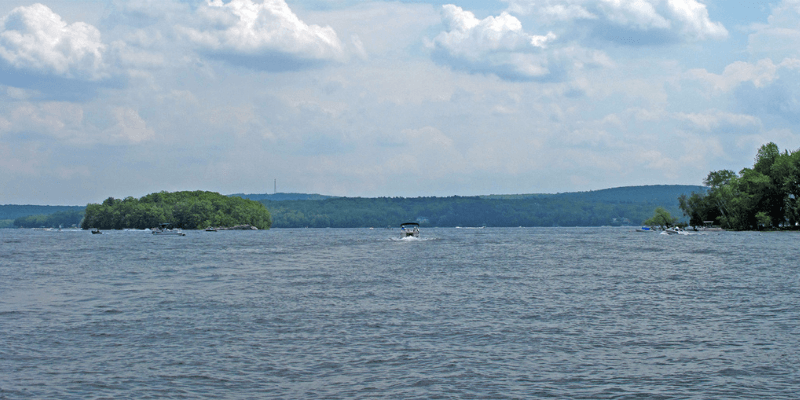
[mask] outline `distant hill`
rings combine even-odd
[[[706,187],[683,185],[655,185],[626,187],[574,193],[435,197],[389,197],[371,198],[331,197],[317,201],[295,200],[260,200],[273,216],[273,228],[322,227],[342,228],[394,226],[405,221],[417,221],[424,225],[441,227],[470,226],[512,227],[521,226],[575,226],[638,225],[651,216],[657,206],[665,207],[673,216],[682,217],[678,199],[679,195],[705,191]]]
[[[630,186],[582,192],[569,192],[553,194],[529,194],[507,195],[495,195],[481,196],[482,198],[497,199],[553,198],[569,199],[573,201],[590,202],[617,203],[623,204],[628,203],[641,203],[678,207],[678,197],[682,194],[689,194],[693,192],[704,193],[708,188],[704,186],[686,185],[647,185],[645,186]]]
[[[276,201],[297,200],[324,200],[335,196],[329,196],[317,194],[289,193],[261,194],[246,194],[238,193],[227,195],[231,197],[241,197],[241,198],[259,201],[264,200]]]
[[[393,226],[402,222],[418,220],[432,226],[570,226],[637,225],[651,216],[656,206],[663,206],[674,216],[683,217],[678,205],[678,197],[682,194],[701,193],[708,189],[703,186],[681,185],[650,185],[622,187],[582,192],[471,196],[434,197],[355,198],[299,193],[250,194],[239,193],[227,196],[261,201],[272,214],[274,228],[289,227],[362,227]],[[34,215],[47,215],[68,211],[84,211],[83,206],[0,205],[0,220],[9,228],[14,219]]]
[[[83,206],[60,206],[38,205],[0,205],[0,220],[11,219],[33,215],[50,215],[58,212],[71,211],[82,211],[86,208]]]
[[[550,194],[546,193],[534,194],[490,195],[476,196],[485,199],[505,199],[550,198],[561,198],[586,202],[623,203],[647,203],[674,206],[678,205],[678,196],[695,192],[704,192],[708,189],[704,186],[688,185],[646,185],[644,186],[633,186],[613,188],[581,192],[569,192]],[[303,200],[324,200],[337,197],[317,194],[289,193],[261,194],[246,194],[238,193],[228,195],[259,201],[263,200],[276,201]]]

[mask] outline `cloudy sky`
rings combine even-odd
[[[0,204],[84,204],[110,197],[141,196],[155,191],[208,190],[223,193],[271,193],[276,178],[279,191],[349,196],[431,196],[566,192],[651,184],[700,184],[710,170],[751,167],[759,145],[772,141],[782,149],[800,149],[800,0],[761,1],[683,0],[467,0],[463,1],[255,0],[53,0],[41,2],[6,0],[0,3]]]

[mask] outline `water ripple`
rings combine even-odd
[[[177,399],[328,398],[481,399],[556,398],[617,399],[652,398],[794,398],[800,390],[800,314],[800,275],[797,270],[796,234],[725,233],[676,237],[605,228],[423,229],[423,240],[399,241],[391,230],[281,230],[250,232],[191,232],[185,237],[154,237],[144,232],[112,232],[102,235],[0,229],[0,338],[0,398],[166,398]]]

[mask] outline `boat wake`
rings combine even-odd
[[[391,241],[404,242],[420,242],[437,240],[437,238],[433,238],[427,237],[423,238],[419,237],[407,236],[408,237],[396,238],[390,238]]]

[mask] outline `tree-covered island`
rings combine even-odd
[[[97,228],[102,229],[142,229],[155,227],[162,223],[170,223],[177,228],[188,229],[202,229],[208,227],[230,227],[240,225],[250,225],[260,229],[270,229],[272,222],[269,211],[259,202],[238,197],[225,196],[214,192],[194,191],[167,192],[163,191],[144,196],[139,199],[128,197],[122,200],[109,197],[100,204],[92,203],[87,205],[81,227],[85,229]]]
[[[690,218],[689,225],[700,226],[710,223],[732,230],[797,229],[800,221],[800,150],[781,152],[776,144],[771,142],[759,148],[753,168],[744,168],[738,174],[730,170],[711,171],[703,182],[709,189],[703,193],[695,193],[679,196],[680,209]]]

